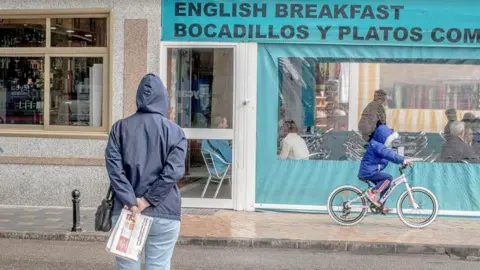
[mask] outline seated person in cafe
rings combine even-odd
[[[284,122],[285,129],[288,133],[286,137],[281,141],[281,147],[279,157],[281,159],[308,159],[310,154],[307,146],[303,138],[298,134],[298,130],[297,126],[293,120],[288,120]]]
[[[465,122],[459,121],[455,121],[450,124],[450,133],[446,141],[442,147],[441,158],[441,162],[454,162],[456,163],[465,161],[469,163],[478,163],[479,159],[475,153],[473,147],[465,142]]]
[[[208,151],[213,153],[213,157],[216,169],[218,173],[222,173],[226,171],[228,164],[227,163],[232,164],[232,150],[230,144],[228,140],[211,139],[207,139],[202,141],[201,147],[202,151]],[[228,126],[227,119],[224,117],[215,117],[214,121],[212,126],[215,126],[219,128],[227,128]]]

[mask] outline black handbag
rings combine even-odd
[[[114,193],[111,187],[111,185],[108,190],[106,198],[102,200],[101,204],[98,207],[95,216],[95,231],[109,232],[112,227],[112,217],[114,202]]]

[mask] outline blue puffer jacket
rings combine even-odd
[[[181,200],[177,182],[184,176],[185,168],[185,160],[187,149],[187,142],[183,130],[176,124],[166,118],[168,109],[168,98],[166,90],[160,79],[152,74],[147,74],[140,83],[137,92],[136,102],[138,110],[135,114],[117,122],[113,125],[105,153],[106,159],[106,165],[112,188],[115,192],[114,215],[119,214],[124,205],[130,207],[136,204],[136,198],[143,197],[152,204],[141,213],[147,216],[157,217],[174,220],[180,220],[181,212]]]
[[[400,164],[404,162],[404,157],[397,154],[385,146],[388,137],[394,134],[393,130],[382,124],[377,127],[372,138],[368,144],[366,151],[361,162],[358,178],[366,178],[370,177],[386,168],[389,162]],[[391,138],[389,140],[391,143]]]

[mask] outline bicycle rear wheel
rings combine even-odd
[[[413,203],[410,199],[408,191],[403,192],[400,196],[397,202],[397,213],[401,221],[406,225],[412,228],[423,228],[429,226],[436,218],[438,214],[438,202],[434,194],[429,190],[425,188],[419,187],[412,187],[411,190],[413,198],[418,207],[416,210],[413,206]]]
[[[356,187],[352,186],[341,186],[334,190],[329,196],[327,206],[330,217],[337,223],[344,226],[352,226],[357,224],[363,220],[367,213],[368,209],[367,202],[366,198],[362,194],[361,190]]]

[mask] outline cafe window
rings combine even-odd
[[[480,163],[480,66],[476,61],[439,59],[335,59],[308,57],[279,57],[278,62],[279,98],[278,119],[277,154],[279,159],[328,160],[343,160],[360,161],[365,153],[365,146],[369,138],[365,136],[367,126],[375,127],[379,120],[400,134],[400,139],[390,146],[392,150],[418,162],[449,162]]]
[[[107,15],[97,14],[92,15],[82,14],[68,17],[64,15],[60,16],[46,15],[18,18],[6,16],[0,19],[0,129],[14,129],[20,126],[24,129],[37,129],[61,131],[75,130],[84,131],[106,131],[107,127],[108,75],[108,66],[109,53],[108,42],[109,36]]]

